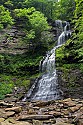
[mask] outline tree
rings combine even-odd
[[[73,16],[74,16],[75,4],[75,0],[60,0],[59,3],[59,7],[60,5],[59,10],[59,18],[63,20],[72,20]]]
[[[10,12],[4,8],[3,4],[1,7],[0,5],[0,29],[6,28],[8,25],[12,25],[13,23],[13,19],[10,15]]]
[[[41,12],[37,11],[36,11],[34,7],[33,7],[26,9],[27,8],[21,9],[15,9],[14,11],[16,22],[17,24],[19,20],[20,22],[20,27],[25,31],[26,37],[25,35],[25,40],[34,46],[35,49],[37,45],[41,45],[42,43],[40,41],[42,32],[49,29],[48,23],[47,22],[47,18],[45,18],[43,14]]]
[[[24,7],[28,8],[31,7],[37,8],[35,9],[43,13],[45,16],[46,17],[49,19],[54,19],[54,20],[58,17],[56,16],[57,14],[57,10],[58,6],[57,8],[58,3],[57,0],[25,0],[23,4],[24,4]]]

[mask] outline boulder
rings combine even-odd
[[[16,124],[18,122],[13,118],[12,117],[7,119],[6,118],[5,123],[6,121],[13,124]]]
[[[10,108],[6,108],[5,111],[13,111],[17,113],[21,112],[22,108],[20,107],[14,107]]]
[[[30,114],[36,114],[34,110],[35,109],[29,109],[27,113]]]
[[[18,122],[14,124],[11,123],[7,121],[3,121],[5,122],[1,122],[0,125],[32,125],[28,122]]]
[[[51,125],[75,125],[73,124],[65,123],[61,122],[54,124]]]
[[[0,122],[0,125],[12,125],[14,124],[7,122],[9,121],[3,121],[5,122]]]
[[[66,105],[70,107],[75,106],[77,104],[75,102],[71,101],[67,102],[64,102],[64,105]]]
[[[12,96],[11,97],[7,97],[3,100],[6,102],[11,103],[12,102],[13,103],[17,102],[18,99]]]
[[[83,119],[79,119],[79,123],[76,125],[83,125]]]
[[[0,122],[2,122],[6,120],[4,118],[0,118]]]
[[[56,121],[56,123],[60,123],[60,122],[64,123],[69,122],[68,118],[57,118]]]
[[[80,106],[73,106],[75,107],[70,107],[71,112],[75,112],[79,110],[80,108]]]
[[[53,100],[51,101],[39,101],[35,103],[34,102],[34,106],[36,106],[40,107],[49,105],[54,103],[56,101]]]
[[[6,113],[4,109],[0,109],[0,118],[2,119],[3,118],[7,118],[12,116],[16,113],[12,111],[11,112],[9,111],[7,112]]]
[[[5,112],[5,115],[8,117],[14,116],[15,112],[11,111],[12,112],[7,111],[9,112]]]
[[[80,109],[80,111],[82,111],[83,113],[83,105]]]
[[[47,120],[55,117],[52,115],[21,115],[23,116],[19,116],[17,120],[34,120],[32,119],[37,120]]]
[[[18,122],[15,125],[31,125],[31,123],[28,122]],[[13,125],[14,125],[14,124]]]
[[[65,115],[69,115],[70,113],[71,112],[67,109],[62,109],[61,112],[62,113]]]
[[[68,99],[61,100],[61,102],[68,102],[73,100],[70,98],[66,98]]]
[[[33,125],[43,125],[43,122],[38,120],[33,120]]]
[[[50,111],[49,114],[50,115],[52,115],[56,117],[61,116],[61,112],[54,111]]]
[[[13,105],[14,104],[5,103],[4,101],[0,101],[0,106],[8,107],[12,107]]]
[[[12,94],[7,94],[6,93],[5,98],[7,97],[10,97],[14,95]]]

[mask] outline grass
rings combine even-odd
[[[28,76],[30,75],[22,76],[15,76],[8,74],[10,75],[4,74],[0,74],[0,98],[1,100],[4,99],[6,94],[8,94],[12,93],[12,92],[14,88],[15,87],[19,87],[19,88],[23,87],[25,91],[25,93],[28,89],[30,85],[32,79],[35,79],[41,76],[41,72],[39,75],[39,73],[34,75]]]

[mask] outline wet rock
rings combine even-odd
[[[14,124],[11,123],[7,121],[3,121],[5,122],[1,122],[0,125],[32,125],[28,122],[18,122]]]
[[[5,113],[4,109],[0,109],[0,118],[7,118],[6,111]]]
[[[13,104],[5,103],[4,101],[0,101],[0,106],[11,107],[13,106]]]
[[[68,106],[71,107],[76,105],[76,102],[74,101],[71,100],[73,99],[69,98],[64,100],[63,99],[63,104]]]
[[[78,111],[80,112],[78,112],[73,115],[72,114],[72,119],[74,115],[75,117],[72,122],[76,124],[77,122],[78,124],[79,119],[82,119],[82,116],[83,112]]]
[[[70,110],[68,109],[62,109],[61,112],[65,115],[69,115],[70,114]]]
[[[73,114],[72,113],[72,117],[79,117],[80,118],[83,114],[83,112],[79,110],[80,111],[78,111]]]
[[[55,117],[52,116],[54,115],[21,115],[23,116],[18,116],[20,117],[16,120],[34,120],[32,119],[39,120],[47,120]]]
[[[4,118],[0,118],[0,122],[2,122],[6,120]]]
[[[18,99],[12,96],[10,97],[6,97],[4,100],[4,101],[9,103],[16,102],[17,102]]]
[[[80,118],[83,119],[83,115],[81,115]]]
[[[52,115],[56,117],[61,116],[61,112],[51,111],[50,110],[49,115]]]
[[[9,123],[16,124],[18,122],[13,118],[11,117],[5,120],[9,122]]]
[[[34,104],[34,106],[36,106],[40,107],[49,105],[54,103],[56,101],[53,100],[51,101],[46,101],[42,102],[44,101],[39,101]]]
[[[7,118],[12,116],[16,113],[12,111],[10,113],[9,111],[7,112],[6,113],[4,109],[0,109],[0,118]]]
[[[49,111],[52,111],[56,109],[56,106],[51,106],[53,105],[49,106]]]
[[[61,123],[59,122],[65,123],[69,122],[68,118],[57,118],[56,121],[56,123]]]
[[[61,102],[69,102],[73,100],[70,98],[66,98],[68,99],[61,100]]]
[[[29,109],[27,113],[30,114],[35,114],[37,113],[33,110],[35,109]]]
[[[72,124],[60,122],[60,123],[53,124],[56,125],[75,125],[73,124]]]
[[[11,111],[12,112],[5,112],[5,115],[8,117],[14,116],[15,112]]]
[[[48,108],[40,108],[38,112],[38,114],[50,114],[48,112]]]
[[[81,107],[80,110],[81,111],[83,112],[83,107]]]
[[[6,108],[5,111],[13,111],[17,113],[21,112],[22,108],[20,107],[14,107],[10,108]]]
[[[33,120],[33,125],[43,125],[43,122],[38,120]]]
[[[52,119],[51,119],[43,121],[43,124],[47,125],[56,123],[56,118]]]
[[[83,125],[83,119],[79,119],[79,121],[77,125]]]
[[[18,122],[14,125],[32,125],[28,122]]]
[[[7,122],[9,121],[3,121],[5,122],[1,122],[0,125],[12,125],[14,124]]]
[[[56,107],[55,109],[57,112],[61,112],[61,109]]]
[[[74,112],[80,109],[81,106],[77,106],[79,105],[72,107],[70,107],[70,109],[73,113]]]
[[[13,94],[7,94],[6,93],[5,98],[13,96]]]
[[[39,107],[33,107],[34,110],[39,110]]]

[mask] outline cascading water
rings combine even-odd
[[[60,27],[62,31],[61,35],[59,36],[57,46],[55,46],[52,50],[47,53],[46,58],[42,61],[44,62],[40,63],[41,71],[44,72],[44,76],[43,74],[42,77],[38,80],[36,80],[34,84],[33,84],[31,88],[28,92],[26,96],[23,100],[24,102],[27,99],[32,100],[30,101],[36,100],[34,101],[41,100],[52,100],[61,99],[61,96],[62,92],[59,87],[57,80],[57,77],[55,65],[55,50],[63,44],[64,44],[66,40],[70,37],[71,33],[70,29],[70,25],[69,23],[65,21],[63,22],[59,20],[57,20],[56,22],[55,20],[55,25]]]

